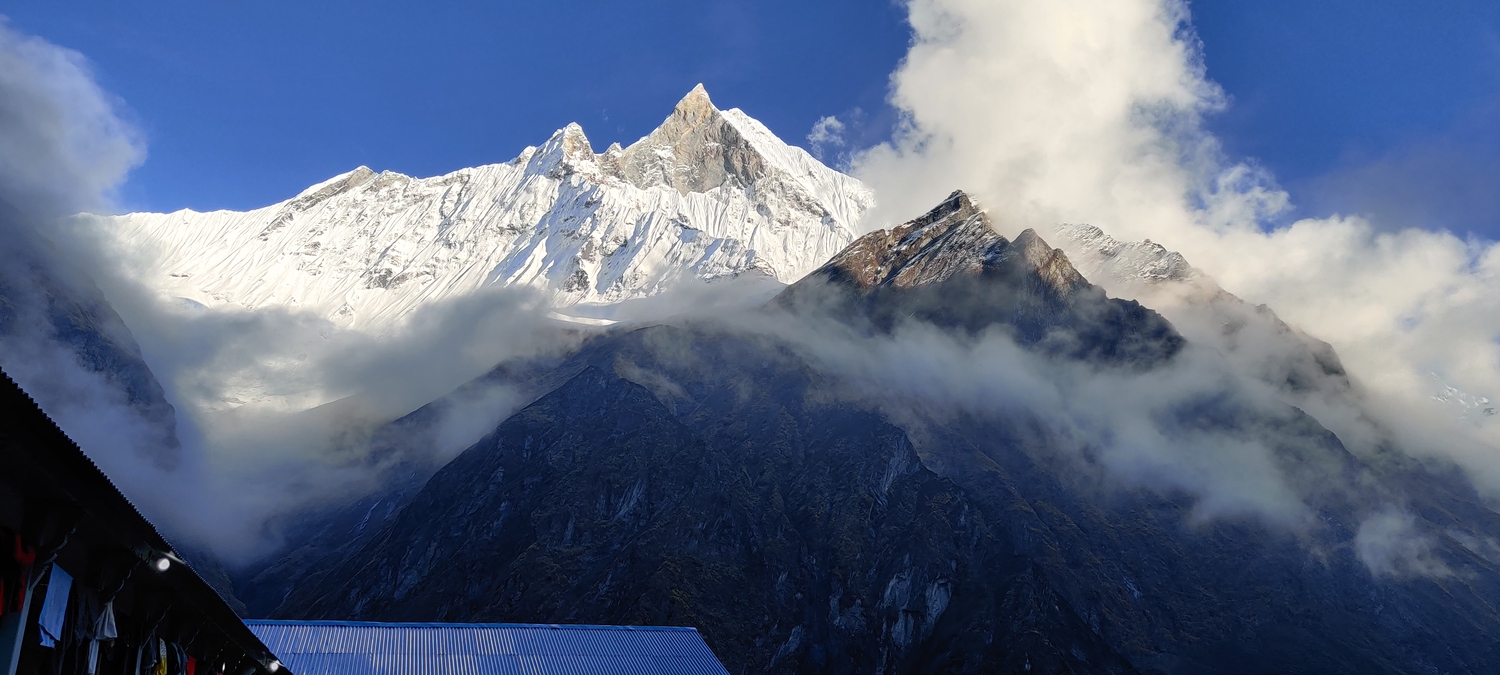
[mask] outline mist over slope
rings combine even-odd
[[[1358,455],[1264,381],[1243,376],[1223,353],[1188,341],[1150,308],[1104,295],[1033,231],[1007,240],[966,196],[958,192],[922,219],[866,235],[757,313],[612,330],[551,367],[511,375],[552,389],[503,422],[338,550],[301,563],[303,579],[280,590],[276,617],[388,620],[673,623],[696,625],[733,670],[783,672],[1182,672],[1482,672],[1493,653],[1500,617],[1486,599],[1500,588],[1500,567],[1486,546],[1500,522],[1458,474]]]
[[[89,267],[61,252],[48,237],[59,219],[77,211],[106,206],[111,192],[143,155],[138,137],[115,116],[115,102],[95,85],[81,55],[37,38],[21,35],[0,20],[0,149],[0,296],[0,365],[156,520],[176,521],[171,499],[153,499],[153,492],[192,462],[184,456],[177,434],[176,412],[128,329],[88,273]]]

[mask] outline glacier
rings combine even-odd
[[[138,213],[97,218],[98,225],[133,254],[136,275],[160,295],[212,307],[282,307],[317,314],[345,328],[381,333],[398,324],[420,306],[494,285],[536,289],[556,308],[603,306],[657,295],[681,282],[758,275],[786,285],[814,269],[855,239],[860,219],[875,203],[870,189],[856,179],[829,168],[803,150],[784,143],[766,127],[738,109],[718,110],[701,84],[680,101],[661,127],[627,147],[616,144],[597,154],[578,124],[570,124],[507,163],[468,168],[428,179],[361,167],[310,187],[288,201],[249,211]]]

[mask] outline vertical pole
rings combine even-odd
[[[0,617],[0,669],[0,675],[15,675],[24,638],[27,620],[30,614],[30,606],[33,594],[33,586],[23,579],[25,586],[23,605],[19,612],[8,613]]]

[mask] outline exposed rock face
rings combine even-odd
[[[772,170],[767,161],[711,102],[701,83],[678,104],[669,118],[649,135],[619,153],[619,159],[612,163],[622,179],[641,188],[667,186],[681,193],[704,192],[728,184],[742,187],[754,184]]]
[[[1427,662],[1448,672],[1482,673],[1490,647],[1477,648],[1500,624],[1483,598],[1500,589],[1486,562],[1466,585],[1372,581],[1348,547],[1324,547],[1321,561],[1292,538],[1247,522],[1189,526],[1190,500],[1099,492],[1069,467],[1050,432],[1026,415],[942,420],[906,413],[899,424],[796,356],[795,347],[726,334],[707,327],[659,326],[604,340],[562,366],[573,379],[506,422],[429,481],[390,523],[295,587],[275,616],[387,620],[674,623],[697,625],[733,672],[1269,672],[1400,673]],[[1341,452],[1337,441],[1305,416],[1294,433],[1320,448],[1305,469]],[[1355,519],[1348,505],[1328,504],[1329,541],[1349,540]],[[1451,514],[1471,494],[1427,502]]]
[[[802,280],[783,291],[776,302],[799,311],[830,311],[871,321],[877,329],[886,330],[899,321],[914,318],[975,332],[994,326],[1010,331],[1019,342],[1047,351],[1119,364],[1151,365],[1172,357],[1184,344],[1173,328],[1154,312],[1134,302],[1110,299],[1080,275],[1061,251],[1052,248],[1032,230],[1025,230],[1013,243],[994,231],[988,218],[963,192],[956,192],[931,212],[892,230],[868,233]]]

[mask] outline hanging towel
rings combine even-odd
[[[104,605],[102,612],[95,623],[93,634],[95,640],[113,640],[119,637],[113,607],[113,600],[111,600]]]
[[[72,577],[58,565],[52,565],[46,596],[40,613],[39,620],[41,646],[51,649],[61,637],[67,614],[68,604],[72,582]]]
[[[97,670],[99,647],[101,641],[117,639],[118,634],[113,609],[113,601],[111,600],[104,605],[93,622],[89,636],[87,668],[88,675],[94,675]]]

